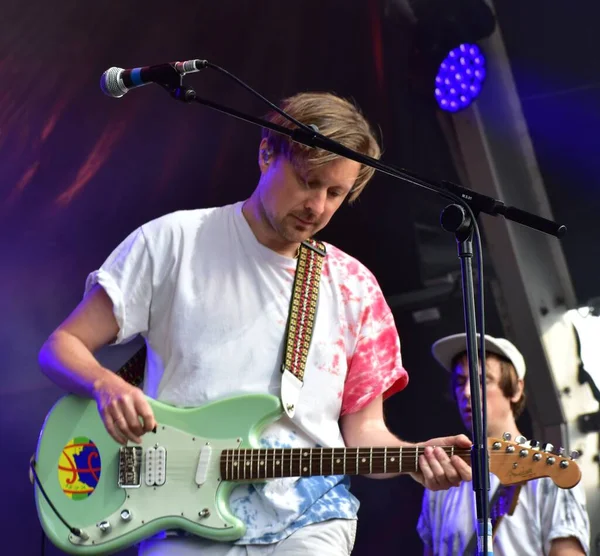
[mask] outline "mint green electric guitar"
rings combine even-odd
[[[141,445],[120,446],[107,434],[94,401],[70,395],[61,398],[49,412],[40,435],[34,462],[35,494],[39,519],[48,538],[63,551],[74,554],[105,554],[121,550],[164,529],[182,529],[199,536],[220,541],[234,541],[244,534],[244,524],[228,509],[229,494],[239,481],[263,481],[273,478],[324,475],[415,472],[424,447],[298,448],[270,449],[258,448],[260,431],[283,414],[279,399],[269,395],[252,394],[225,399],[196,408],[177,408],[150,399],[158,425],[156,431],[145,434]],[[570,488],[579,481],[581,473],[576,463],[561,456],[504,440],[489,438],[490,470],[505,484],[517,483],[549,475],[559,487]],[[470,462],[470,451],[444,447],[448,454],[456,454]]]

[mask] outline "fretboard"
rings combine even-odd
[[[359,475],[389,473],[407,473],[419,471],[419,456],[423,454],[424,446],[418,447],[387,447],[333,448],[300,448],[223,450],[221,454],[220,469],[222,478],[229,481],[324,475]],[[470,451],[457,449],[453,446],[443,448],[449,456],[456,454],[469,462]]]

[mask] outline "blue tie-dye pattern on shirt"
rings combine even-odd
[[[298,479],[293,486],[285,485],[286,496],[295,499],[299,502],[293,510],[282,512],[279,508],[275,509],[264,492],[269,485],[257,484],[245,485],[236,489],[236,498],[231,500],[232,512],[245,523],[247,529],[245,535],[235,544],[267,544],[277,542],[287,537],[301,527],[335,518],[356,519],[359,502],[349,491],[350,479],[346,476],[319,476]],[[273,480],[270,485],[281,480]],[[246,492],[237,494],[240,489]]]
[[[337,518],[348,519],[356,519],[360,502],[349,492],[350,480],[346,475],[312,476],[311,477],[276,479],[261,483],[245,484],[236,488],[232,494],[230,504],[233,513],[246,524],[246,533],[235,544],[267,544],[274,543],[286,538],[299,528],[315,523]],[[289,436],[285,439],[273,437],[260,439],[261,448],[286,448],[292,446],[296,436],[293,431],[288,431]]]

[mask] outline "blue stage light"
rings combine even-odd
[[[480,93],[486,74],[486,64],[485,57],[477,45],[464,43],[450,51],[439,67],[435,82],[435,97],[440,108],[445,111],[454,112],[460,111],[470,105]]]

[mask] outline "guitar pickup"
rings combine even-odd
[[[212,449],[208,443],[201,449],[195,479],[197,485],[200,486],[204,484],[207,478],[211,459]]]
[[[118,485],[122,488],[136,488],[140,487],[141,481],[142,449],[140,446],[124,446],[119,449]]]
[[[166,478],[166,450],[162,445],[157,447],[147,447],[145,455],[145,467],[144,472],[146,486],[161,486],[165,484]]]

